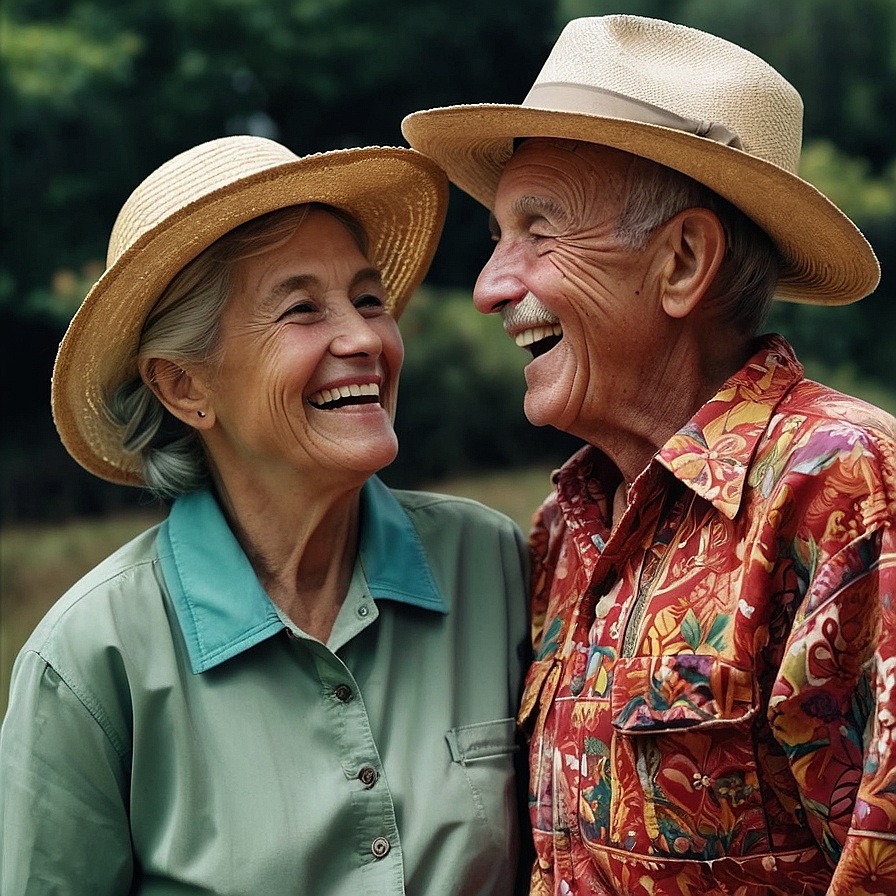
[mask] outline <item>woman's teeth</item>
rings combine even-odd
[[[318,408],[325,408],[329,406],[340,406],[353,403],[370,403],[378,401],[380,392],[378,384],[373,383],[355,384],[324,389],[308,397],[309,403]]]

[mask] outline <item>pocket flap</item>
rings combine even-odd
[[[732,666],[724,660],[704,655],[680,655],[675,656],[619,658],[615,667],[611,693],[612,724],[617,731],[628,734],[647,734],[665,730],[737,724],[752,718],[756,712],[753,671]]]
[[[452,760],[463,765],[469,762],[508,755],[518,749],[516,742],[516,723],[514,718],[508,718],[462,726],[448,730],[446,736]]]

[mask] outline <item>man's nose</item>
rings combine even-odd
[[[500,312],[508,304],[522,300],[527,293],[527,289],[517,277],[512,259],[499,243],[495,248],[490,258],[483,268],[474,286],[473,297],[474,304],[478,311],[485,314]]]

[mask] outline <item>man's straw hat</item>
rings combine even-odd
[[[369,261],[380,270],[389,298],[389,310],[397,318],[428,270],[443,226],[447,205],[447,179],[432,161],[410,149],[381,147],[347,149],[300,157],[273,140],[236,135],[201,144],[171,159],[147,177],[133,192],[120,211],[110,237],[106,271],[89,292],[69,326],[58,351],[52,379],[52,407],[56,427],[67,450],[87,470],[108,481],[142,486],[139,456],[122,448],[123,432],[105,416],[103,398],[136,373],[136,355],[141,331],[148,314],[175,274],[221,236],[255,217],[292,205],[315,202],[328,204],[353,214],[369,238]]]
[[[401,128],[410,145],[438,161],[453,182],[491,209],[500,175],[512,153],[514,138],[542,136],[587,141],[633,153],[685,173],[731,202],[763,228],[774,241],[784,262],[777,297],[798,302],[836,305],[856,301],[871,292],[879,281],[879,266],[872,249],[853,223],[819,191],[797,176],[802,130],[802,102],[796,90],[768,64],[745,50],[715,36],[672,23],[634,16],[615,15],[572,20],[564,29],[522,105],[480,104],[437,108],[408,115]]]

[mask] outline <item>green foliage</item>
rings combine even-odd
[[[868,158],[848,156],[828,140],[816,140],[806,145],[801,155],[800,175],[814,185],[855,221],[861,224],[875,220],[896,219],[896,159],[890,162],[880,176],[874,176]]]
[[[85,101],[89,90],[98,81],[126,83],[131,72],[133,60],[143,46],[139,36],[131,32],[114,33],[107,37],[87,33],[76,21],[47,24],[22,24],[5,19],[3,26],[4,55],[10,88],[23,104],[27,103],[46,114],[77,115],[79,104]]]
[[[893,363],[896,356],[896,210],[896,160],[890,163],[879,176],[875,175],[867,158],[848,156],[828,140],[815,140],[805,146],[801,159],[801,175],[824,193],[860,226],[880,259],[882,268],[881,284],[873,295],[854,305],[834,308],[778,303],[773,310],[769,325],[788,337],[813,376],[843,391],[858,395],[893,411],[896,392],[896,374]]]
[[[425,106],[470,100],[519,100],[549,44],[552,9],[538,0],[484,4],[462,0],[449,4],[425,0],[410,5],[359,0],[151,0],[59,0],[53,3],[10,0],[3,13],[4,66],[0,89],[4,115],[3,232],[5,285],[0,298],[24,314],[38,307],[67,322],[68,302],[22,301],[22,295],[49,288],[58,271],[69,279],[105,255],[105,240],[120,206],[135,185],[162,161],[195,144],[230,133],[254,133],[277,138],[301,154],[361,144],[403,144],[399,123],[405,114]],[[463,273],[450,274],[465,253],[441,252],[446,279],[462,282]],[[462,198],[451,214],[456,221],[470,215],[470,201]],[[482,49],[500,44],[500,56]]]
[[[457,102],[518,102],[525,96],[561,26],[573,16],[624,12],[659,17],[719,33],[768,59],[802,92],[806,108],[803,174],[859,222],[882,262],[883,280],[875,296],[840,310],[779,304],[770,325],[788,336],[815,375],[885,402],[896,390],[896,151],[896,2],[883,0],[539,0],[252,0],[6,0],[0,12],[2,140],[0,259],[0,362],[4,365],[6,419],[14,422],[0,443],[4,467],[0,512],[19,516],[55,506],[74,513],[115,503],[58,448],[49,418],[47,394],[54,348],[74,310],[102,268],[109,230],[129,191],[158,164],[190,146],[231,132],[274,136],[300,154],[355,144],[403,144],[399,121],[410,111]],[[543,457],[553,463],[569,454],[570,440],[526,423],[522,410],[524,356],[500,331],[498,320],[475,314],[468,292],[490,249],[484,209],[453,188],[448,220],[426,289],[415,299],[402,322],[408,349],[398,418],[401,456],[388,474],[396,484],[414,484],[482,466],[497,467]]]

